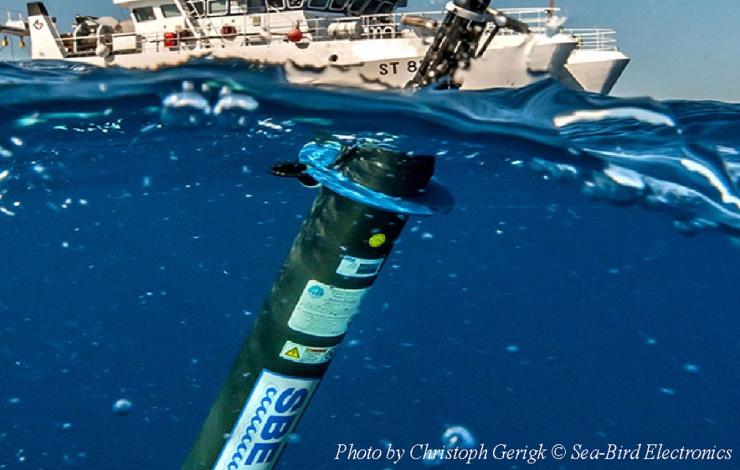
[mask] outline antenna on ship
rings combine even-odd
[[[552,18],[554,16],[555,10],[555,0],[548,0],[547,16],[548,18]]]

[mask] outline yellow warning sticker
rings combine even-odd
[[[304,364],[322,364],[331,361],[335,355],[338,346],[330,346],[322,347],[302,345],[291,341],[286,341],[281,351],[280,357],[289,361]]]
[[[300,359],[301,355],[299,350],[297,347],[293,347],[284,353],[284,355],[290,358],[296,359]]]

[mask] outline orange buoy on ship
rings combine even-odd
[[[286,35],[286,39],[291,42],[296,43],[302,40],[304,36],[302,32],[298,27],[293,27]]]
[[[229,25],[224,25],[221,29],[221,35],[226,38],[233,38],[237,36],[238,32],[237,28],[235,26]]]

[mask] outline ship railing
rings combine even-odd
[[[155,52],[170,50],[190,50],[208,46],[208,41],[220,39],[236,45],[263,44],[270,41],[262,34],[243,32],[226,38],[218,34],[200,37],[196,36],[178,38],[176,47],[165,45],[173,40],[166,37],[164,32],[146,33],[127,32],[107,35],[101,37],[93,36],[78,38],[64,36],[58,41],[68,57],[86,57],[95,56],[99,45],[105,45],[113,53],[133,53],[145,50]],[[402,21],[403,16],[415,16],[439,22],[444,18],[445,12],[431,12],[425,11],[367,15],[356,17],[345,17],[339,16],[304,19],[305,31],[313,41],[337,39],[336,33],[330,33],[330,25],[350,24],[346,31],[353,31],[357,34],[348,38],[354,39],[373,39],[402,37],[415,34]],[[611,29],[564,29],[565,34],[571,34],[578,39],[580,50],[617,50],[616,32]],[[545,26],[537,26],[538,21],[547,21],[547,13],[545,8],[522,8],[520,9],[507,9],[506,13],[530,24],[533,32],[538,34],[545,32]],[[269,27],[269,32],[273,37],[272,41],[281,41],[291,27]],[[503,30],[498,34],[517,34],[507,30]],[[432,35],[433,31],[421,31],[422,35],[427,34]]]
[[[68,35],[64,35],[58,39],[58,44],[64,51],[66,57],[93,57],[99,54],[98,47],[102,45],[107,47],[106,55],[111,53],[116,54],[137,53],[145,51],[149,52],[182,51],[206,49],[210,49],[208,41],[220,39],[239,45],[265,43],[264,37],[257,33],[241,33],[227,38],[218,34],[202,36],[197,36],[193,34],[176,36],[176,39],[165,36],[165,32],[140,33],[132,32],[125,32],[101,36],[93,35],[74,38]]]
[[[0,20],[4,24],[11,23],[19,21],[25,21],[26,19],[25,15],[20,11],[4,9],[0,9]]]
[[[308,32],[314,40],[347,39],[372,39],[402,37],[404,27],[401,21],[402,17],[406,15],[422,16],[431,20],[439,21],[439,14],[435,12],[406,12],[402,13],[391,13],[356,16],[337,16],[313,18],[307,18],[303,21],[307,26]]]
[[[110,34],[99,37],[95,35],[79,37],[64,35],[58,39],[58,43],[68,57],[91,57],[95,56],[99,46],[104,45],[114,54],[142,52],[142,51],[159,52],[170,50],[188,50],[209,48],[209,41],[219,40],[236,45],[263,44],[272,41],[282,41],[284,37],[293,27],[288,21],[280,28],[267,22],[262,33],[242,32],[226,37],[217,33],[201,36],[177,37],[176,46],[171,46],[173,39],[165,36],[165,32],[140,33],[131,32]],[[329,26],[338,23],[356,23],[360,25],[359,34],[351,36],[351,39],[373,39],[401,37],[407,27],[401,24],[401,16],[411,14],[437,20],[443,19],[443,12],[438,13],[420,12],[418,13],[398,13],[367,15],[358,17],[336,16],[304,19],[301,29],[314,41],[338,39],[329,33]],[[115,45],[120,43],[129,44],[122,50]],[[273,39],[265,39],[271,35]]]
[[[617,44],[616,31],[611,29],[590,28],[592,29],[579,28],[581,29],[565,29],[564,33],[573,35],[578,41],[578,48],[582,50],[607,51],[614,51],[618,50]]]
[[[332,37],[328,30],[329,24],[343,24],[359,23],[361,27],[361,33],[359,37],[365,39],[398,37],[403,35],[403,30],[411,28],[402,22],[403,16],[420,17],[436,21],[440,24],[447,12],[443,11],[427,11],[413,12],[406,11],[366,15],[354,17],[340,17],[310,18],[306,20],[309,32],[317,39],[324,39]],[[544,31],[545,25],[549,18],[548,8],[510,8],[500,10],[515,19],[526,23],[534,30]],[[499,34],[505,35],[518,33],[504,29]],[[554,8],[555,13],[561,10]]]
[[[102,36],[94,35],[75,37],[69,34],[63,34],[57,41],[59,47],[63,50],[66,57],[74,58],[85,57],[93,57],[99,54],[98,47],[102,45],[108,47],[108,52],[119,53],[131,53],[142,52],[146,44],[152,44],[151,49],[156,52],[164,49],[165,40],[164,33],[144,33],[126,32],[124,33],[116,33]],[[187,39],[194,42],[200,38],[193,36]],[[128,43],[127,47],[119,46],[124,42]]]
[[[0,12],[0,26],[4,26],[12,30],[23,30],[27,29],[26,18],[22,12],[11,10],[2,9]]]
[[[504,8],[499,11],[515,19],[523,22],[527,24],[531,27],[544,27],[550,16],[550,8]],[[556,16],[561,10],[560,8],[553,8],[552,11]]]

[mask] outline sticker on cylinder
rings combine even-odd
[[[289,327],[296,331],[319,337],[333,337],[343,335],[347,330],[350,323],[358,312],[361,303],[368,289],[347,289],[335,287],[315,280],[309,280],[297,304],[292,313],[288,323]]]
[[[307,405],[319,381],[318,379],[304,379],[285,376],[263,369],[227,441],[212,470],[268,470],[272,468],[288,436],[292,431]]]
[[[338,346],[316,347],[308,346],[290,341],[286,341],[280,353],[280,357],[289,361],[302,364],[321,364],[329,362],[335,356]]]
[[[380,271],[385,260],[384,258],[376,259],[366,259],[349,256],[343,256],[336,273],[344,276],[358,278],[368,278],[376,276]]]
[[[386,235],[382,233],[378,233],[369,238],[369,242],[368,242],[370,246],[374,248],[378,248],[382,246],[386,243],[387,239]]]

